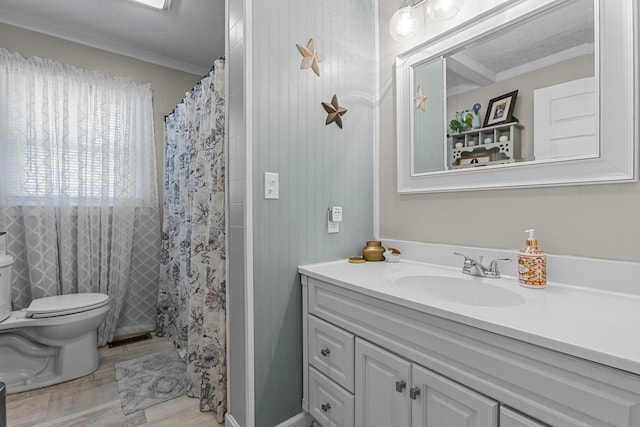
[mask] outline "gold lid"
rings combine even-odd
[[[529,238],[526,241],[526,245],[528,246],[532,246],[536,247],[538,243],[537,244],[537,239],[533,239]]]
[[[356,263],[356,264],[365,262],[365,259],[361,256],[351,256],[353,257],[349,257],[348,262],[351,263]]]

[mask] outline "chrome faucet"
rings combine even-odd
[[[476,260],[462,253],[454,252],[454,254],[464,257],[464,261],[462,271],[465,274],[482,277],[499,278],[500,274],[498,267],[498,261],[513,261],[508,258],[496,259],[492,260],[488,266],[483,265],[483,257],[479,255],[479,260]]]

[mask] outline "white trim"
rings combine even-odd
[[[380,145],[380,104],[381,100],[380,89],[380,37],[379,14],[379,0],[373,0],[374,6],[374,30],[375,34],[374,43],[374,91],[373,132],[373,165],[372,169],[373,175],[373,236],[377,239],[380,234],[380,161],[379,157]]]
[[[303,312],[302,321],[303,343],[303,378],[302,401],[302,408],[304,412],[309,412],[309,375],[308,366],[309,362],[308,349],[308,317],[306,314],[308,311],[308,277],[302,274],[300,277],[301,282],[302,300],[302,314]]]
[[[312,417],[308,413],[302,412],[295,416],[275,426],[276,427],[307,427],[311,426],[314,421]]]
[[[229,258],[229,241],[230,219],[229,175],[230,155],[230,147],[229,124],[230,119],[229,108],[229,69],[228,64],[230,50],[229,41],[229,0],[225,0],[225,72],[224,76],[225,86],[225,121],[225,181],[224,185],[225,191],[225,250],[227,254],[225,261],[226,280],[225,295],[226,306],[225,307],[225,313],[229,313],[228,306],[230,300],[229,271],[230,273]],[[226,363],[226,377],[227,381],[226,390],[226,404],[227,412],[225,419],[232,418],[229,414],[230,403],[231,399],[231,391],[230,387],[231,381],[231,369],[232,361],[229,357],[225,357]],[[230,316],[227,315],[225,320],[226,332],[226,355],[228,355],[230,348],[230,339],[231,335],[230,326]],[[235,426],[236,425],[235,420],[233,420]]]
[[[87,46],[137,59],[173,69],[197,75],[205,75],[209,70],[209,66],[204,66],[179,60],[174,58],[124,44],[98,37],[91,34],[76,31],[36,19],[31,18],[5,10],[0,10],[0,22],[10,25],[55,37]]]
[[[227,413],[226,415],[225,413],[225,418],[224,427],[241,427],[240,425],[231,414]]]
[[[245,342],[246,354],[245,358],[246,368],[246,427],[255,427],[255,361],[254,338],[254,295],[253,288],[254,284],[253,239],[253,182],[252,163],[253,131],[252,109],[253,103],[252,95],[253,91],[252,30],[252,0],[244,0],[244,11],[244,43],[245,43],[243,76],[244,84],[244,98],[243,106],[245,121],[244,125],[245,133],[246,164],[245,171],[245,263]]]

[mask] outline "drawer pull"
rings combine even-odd
[[[320,351],[320,352],[322,356],[327,357],[331,352],[329,348],[325,348]]]
[[[396,382],[395,387],[397,392],[402,392],[406,386],[406,382],[403,380]]]
[[[411,399],[416,400],[417,397],[420,393],[420,388],[418,387],[411,387],[410,390],[409,395]]]
[[[331,405],[328,403],[324,403],[326,404],[321,405],[321,408],[323,412],[327,412],[331,409]]]

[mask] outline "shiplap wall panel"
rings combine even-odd
[[[273,0],[253,2],[252,49],[253,118],[252,131],[254,249],[253,290],[254,294],[256,426],[273,426],[299,413],[302,393],[301,328],[301,296],[297,265],[344,258],[359,254],[366,241],[373,237],[373,182],[375,5],[373,0],[317,1]],[[306,45],[310,38],[314,38],[316,49],[327,58],[319,64],[320,78],[310,70],[300,70],[301,56],[295,44]],[[330,102],[333,94],[348,111],[343,117],[343,130],[333,124],[325,125],[326,114],[320,102]],[[264,200],[264,172],[278,172],[280,180],[280,199]],[[338,234],[327,234],[327,208],[331,205],[343,206],[344,218]]]

